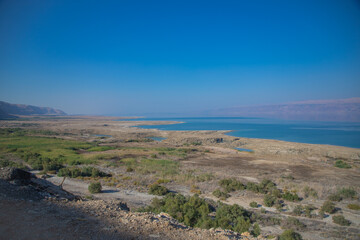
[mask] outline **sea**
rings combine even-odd
[[[144,121],[172,121],[183,122],[178,124],[174,124],[143,126],[138,126],[146,129],[173,130],[189,131],[190,130],[227,130],[231,131],[227,135],[238,137],[269,139],[315,144],[324,144],[342,146],[356,148],[360,148],[360,123],[346,122],[330,122],[308,121],[295,121],[259,118],[224,117],[203,117],[201,118],[155,118],[133,119]]]

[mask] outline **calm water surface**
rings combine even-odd
[[[344,146],[356,148],[360,148],[360,123],[332,122],[313,122],[295,121],[277,120],[258,118],[146,118],[141,120],[157,121],[161,120],[166,121],[179,121],[185,123],[166,125],[142,126],[139,127],[150,129],[169,130],[180,130],[184,131],[189,130],[232,130],[228,135],[239,137],[272,139],[296,142],[319,144],[326,144]]]

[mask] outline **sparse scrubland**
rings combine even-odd
[[[61,121],[45,119],[30,121],[25,125],[20,121],[5,121],[0,129],[0,167],[13,167],[29,170],[54,182],[65,180],[63,188],[81,195],[85,201],[96,201],[96,199],[111,199],[112,194],[120,198],[123,191],[131,192],[126,196],[133,212],[165,213],[187,226],[204,229],[227,229],[247,236],[271,238],[277,236],[281,239],[313,239],[321,238],[340,239],[345,236],[349,239],[356,239],[359,235],[359,165],[360,151],[355,154],[354,150],[339,149],[339,157],[333,152],[321,152],[322,147],[269,141],[241,140],[215,132],[165,132],[128,127],[137,123],[109,121],[89,118],[68,120],[61,125]],[[255,151],[251,153],[237,151],[233,149],[239,141]],[[147,138],[155,135],[169,138],[165,141],[159,142]],[[272,151],[278,146],[283,146],[283,150]],[[220,134],[222,141],[215,140]],[[302,150],[293,150],[297,147]]]

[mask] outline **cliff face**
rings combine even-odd
[[[49,107],[40,107],[28,105],[20,104],[13,104],[1,101],[0,102],[0,118],[3,119],[9,118],[13,118],[16,117],[12,115],[66,115],[66,113],[60,110],[51,108]]]
[[[305,120],[328,121],[343,121],[360,122],[360,98],[350,98],[352,99],[331,100],[309,101],[275,105],[254,106],[248,107],[236,107],[216,110],[211,112],[210,115],[227,116],[256,117],[278,118],[292,120]]]

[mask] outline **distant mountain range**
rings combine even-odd
[[[8,119],[17,118],[16,114],[17,115],[66,115],[66,113],[60,110],[48,107],[40,107],[28,105],[20,104],[13,104],[2,101],[0,101],[0,119]]]
[[[320,100],[296,102],[286,104],[270,105],[239,107],[226,108],[209,111],[207,114],[210,116],[226,116],[257,117],[261,117],[294,120],[328,121],[341,121],[360,122],[360,98],[349,98],[351,99],[327,100]]]

